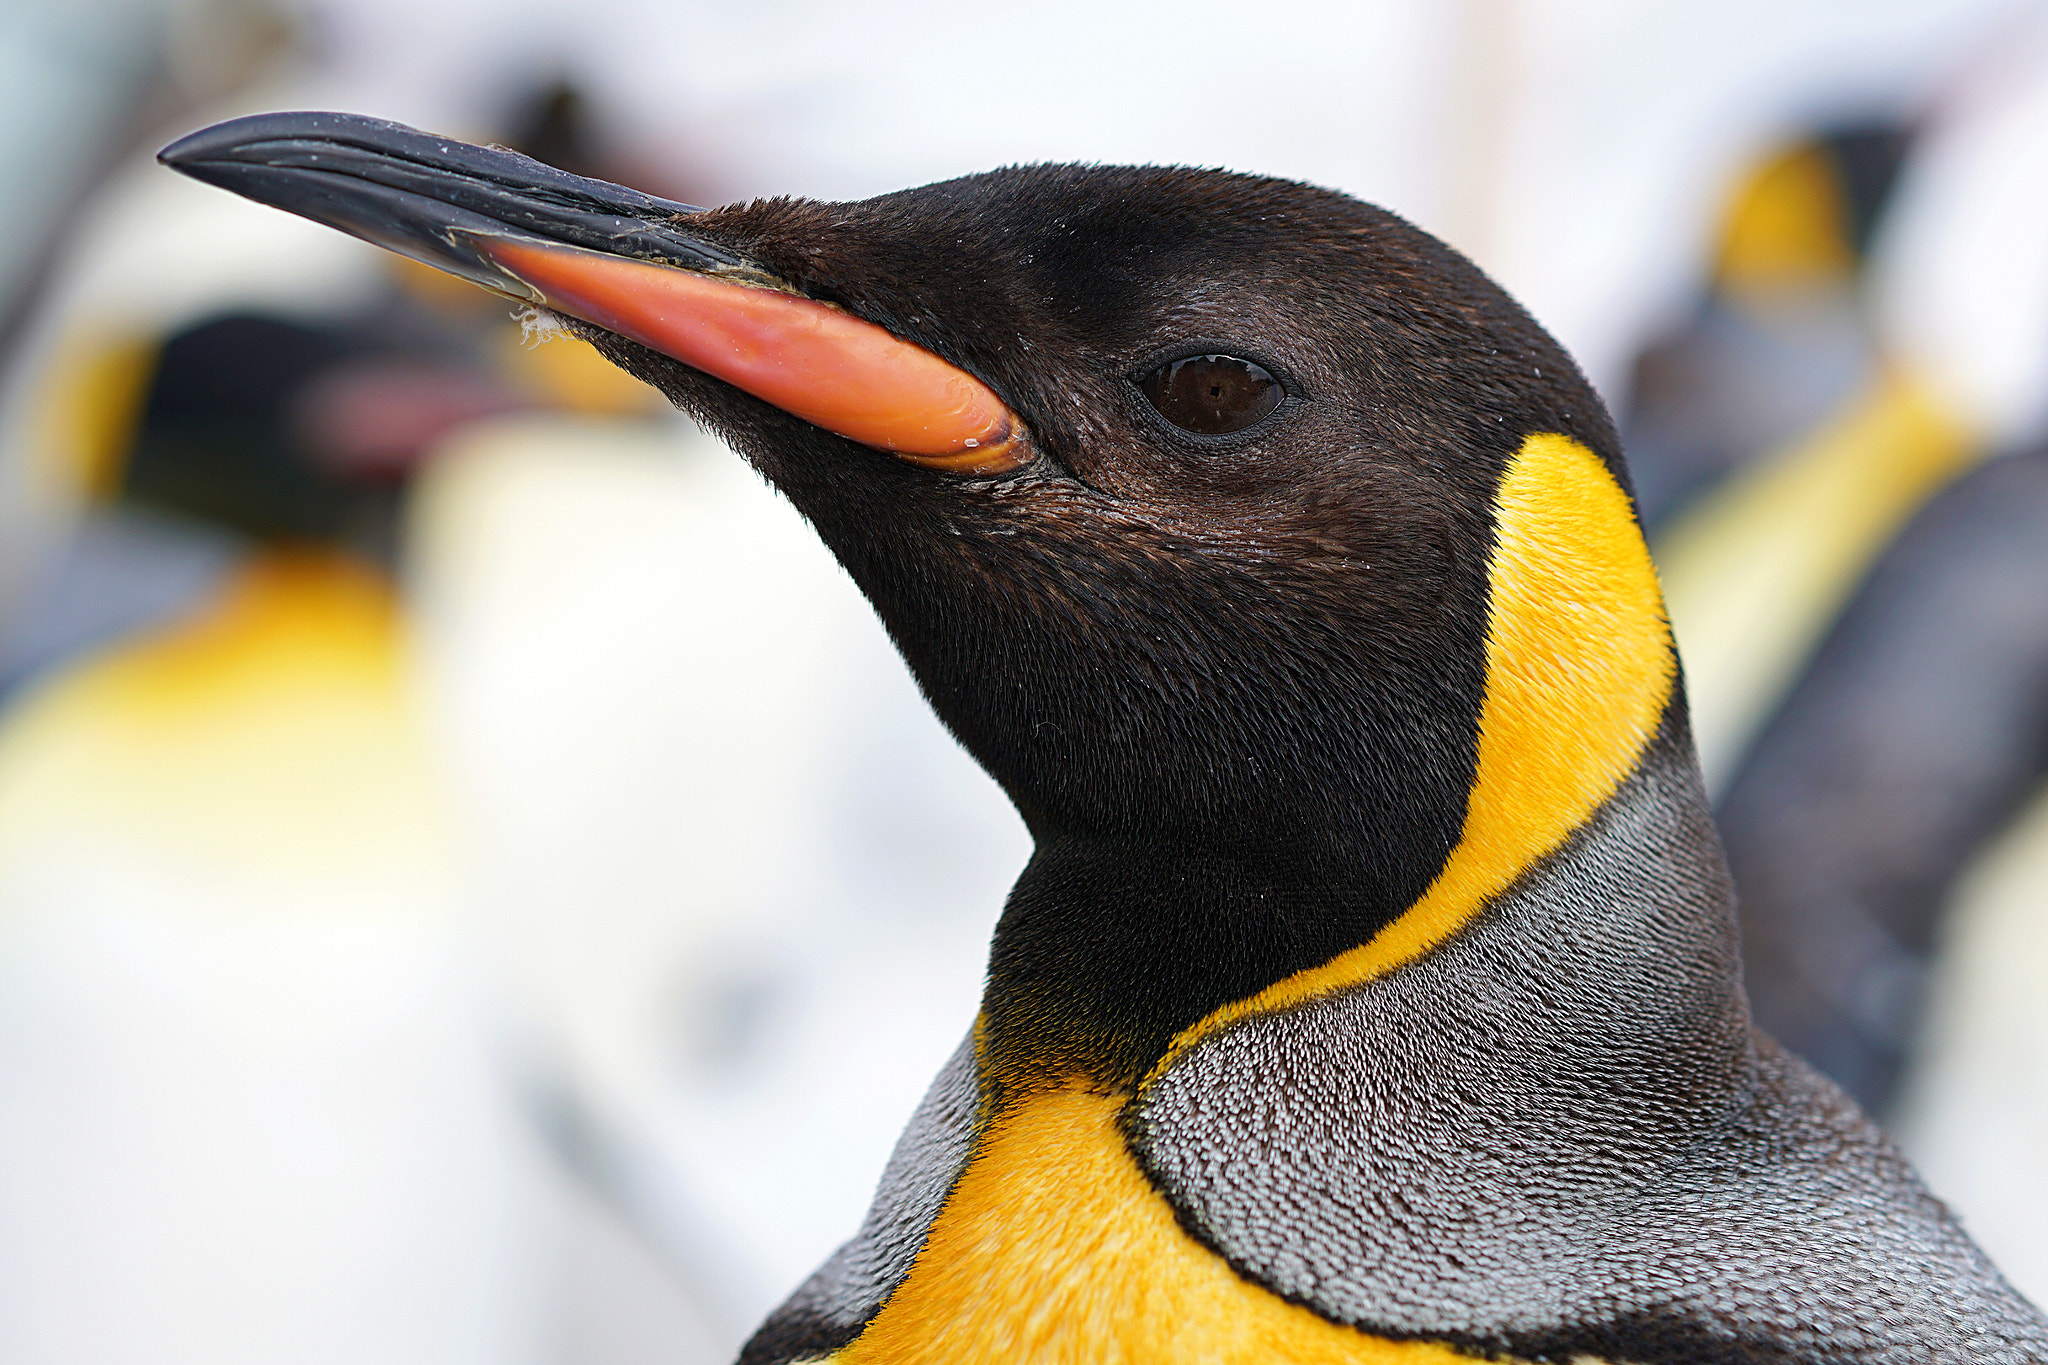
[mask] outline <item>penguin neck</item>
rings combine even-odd
[[[1726,999],[1706,1012],[1740,1022],[1716,1036],[1746,1038],[1747,1020],[1735,969],[1732,894],[1694,759],[1682,698],[1677,698],[1620,786],[1562,838],[1484,880],[1458,876],[1456,853],[1430,890],[1405,907],[1374,906],[1365,888],[1377,884],[1369,869],[1311,856],[1286,867],[1244,860],[1198,846],[1131,845],[1066,837],[1042,839],[997,925],[977,1036],[985,1093],[999,1109],[1012,1097],[1075,1085],[1112,1093],[1133,1094],[1195,1045],[1241,1020],[1280,1012],[1414,967],[1524,895],[1533,878],[1560,885],[1612,884],[1637,901],[1659,901],[1666,937],[1616,971],[1668,970],[1693,982],[1723,982]],[[1550,941],[1517,942],[1533,965],[1569,952],[1580,931],[1596,932],[1612,906],[1591,903],[1583,927],[1554,916],[1545,922]]]
[[[1384,880],[1330,855],[1307,854],[1282,866],[1191,843],[1133,842],[1066,836],[1044,837],[1014,888],[995,933],[979,1034],[985,1075],[997,1092],[1030,1091],[1077,1083],[1124,1093],[1133,1091],[1178,1035],[1220,1007],[1246,997],[1370,938],[1399,908],[1377,904],[1368,889]]]

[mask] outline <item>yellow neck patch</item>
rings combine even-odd
[[[912,1272],[859,1337],[831,1359],[849,1365],[950,1365],[970,1361],[1011,1361],[1045,1365],[1135,1365],[1139,1362],[1198,1361],[1211,1365],[1449,1365],[1471,1359],[1435,1342],[1395,1342],[1335,1324],[1240,1277],[1225,1261],[1191,1239],[1131,1158],[1115,1120],[1128,1096],[1070,1088],[1033,1094],[994,1122],[933,1226]]]
[[[1212,1013],[1182,1033],[1151,1074],[1158,1075],[1192,1044],[1240,1019],[1281,1009],[1377,978],[1425,954],[1453,934],[1533,863],[1556,849],[1610,797],[1637,761],[1670,699],[1677,669],[1654,568],[1626,496],[1591,450],[1560,434],[1530,436],[1503,474],[1496,500],[1496,545],[1491,564],[1486,690],[1480,717],[1476,769],[1460,840],[1425,894],[1368,942]]]

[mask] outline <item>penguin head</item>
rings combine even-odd
[[[1225,977],[1157,1016],[1152,1033],[1374,936],[1474,858],[1493,885],[1550,847],[1618,783],[1670,699],[1674,666],[1609,418],[1569,358],[1515,303],[1458,254],[1390,214],[1324,189],[1218,171],[1066,166],[1015,167],[846,204],[780,199],[704,212],[391,125],[336,115],[268,115],[197,133],[162,154],[175,168],[359,234],[563,315],[611,358],[727,437],[810,520],[870,599],[943,720],[1012,797],[1040,844],[1133,878],[1197,867],[1245,900],[1278,899],[1314,913],[1223,911]],[[1466,852],[1487,799],[1518,828]],[[747,329],[767,315],[792,318],[771,346]],[[1122,933],[1171,933],[1168,910]]]
[[[890,460],[634,343],[606,342],[613,357],[726,434],[812,521],[876,606],[943,719],[1006,789],[1039,835],[1198,845],[1300,869],[1379,848],[1378,897],[1391,906],[1411,901],[1457,839],[1469,785],[1482,695],[1493,489],[1528,433],[1566,432],[1613,461],[1616,441],[1573,364],[1463,258],[1385,212],[1308,186],[1213,171],[1028,166],[846,204],[777,200],[704,214],[689,225],[801,291],[880,325],[983,380],[1022,423],[1031,453],[1016,469],[979,477]]]

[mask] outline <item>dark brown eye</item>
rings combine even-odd
[[[1256,363],[1234,356],[1210,354],[1192,356],[1170,362],[1139,379],[1140,388],[1162,416],[1181,429],[1200,434],[1226,434],[1244,430],[1277,409],[1285,393],[1275,377]]]

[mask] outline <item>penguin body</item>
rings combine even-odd
[[[366,119],[276,114],[197,133],[164,153],[178,169],[386,243],[572,319],[610,357],[716,427],[804,513],[874,604],[941,717],[1013,799],[1037,842],[996,929],[981,1017],[910,1126],[863,1229],[755,1335],[742,1360],[1183,1360],[2026,1361],[2048,1359],[2048,1323],[2009,1289],[1850,1102],[1751,1029],[1737,973],[1732,898],[1693,759],[1682,686],[1611,423],[1567,356],[1469,262],[1392,216],[1328,191],[1247,176],[1156,168],[1020,167],[850,204],[773,201],[703,213]]]

